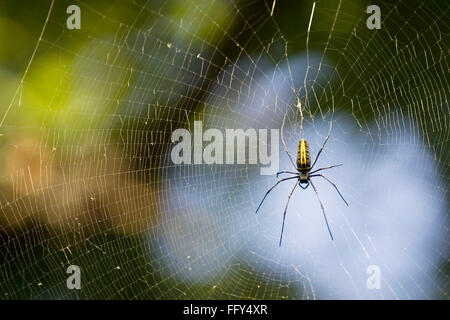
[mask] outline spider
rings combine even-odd
[[[348,204],[335,184],[326,176],[317,172],[341,166],[344,164],[339,164],[321,168],[312,171],[325,145],[329,138],[329,134],[328,134],[311,167],[311,163],[309,144],[305,139],[301,139],[299,142],[297,154],[297,166],[294,165],[294,161],[285,146],[285,150],[297,172],[287,171],[281,171],[277,173],[277,179],[280,174],[292,174],[293,176],[279,180],[267,191],[255,212],[257,213],[268,194],[281,182],[292,179],[297,179],[297,180],[293,188],[289,194],[283,215],[283,219],[279,245],[281,247],[286,214],[290,199],[297,185],[297,182],[302,189],[306,189],[310,184],[313,188],[321,207],[326,225],[332,241],[334,239],[328,223],[324,208],[319,196],[318,192],[311,179],[313,177],[322,177],[334,187],[347,206]]]

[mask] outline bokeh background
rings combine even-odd
[[[449,219],[448,210],[449,162],[449,6],[447,1],[316,1],[310,32],[307,32],[314,1],[175,1],[58,1],[0,1],[0,298],[10,299],[449,299]],[[336,240],[330,241],[314,191],[297,189],[290,203],[282,248],[278,247],[282,213],[292,183],[280,186],[265,202],[258,216],[254,212],[265,191],[276,181],[275,176],[261,176],[259,165],[173,165],[170,160],[171,134],[177,127],[192,130],[194,120],[203,121],[204,128],[281,129],[290,153],[295,153],[299,138],[308,139],[314,157],[331,128],[331,137],[317,165],[325,166],[343,162],[345,166],[328,171],[350,204],[347,208],[327,182],[316,182]],[[82,271],[82,290],[66,289],[67,266],[78,265]],[[382,29],[368,30],[366,7],[371,4],[381,6]],[[81,30],[66,29],[67,7],[73,3],[81,7]],[[381,290],[369,290],[366,285],[369,265],[378,265],[381,271]],[[291,169],[280,142],[280,169]]]

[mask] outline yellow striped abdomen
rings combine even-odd
[[[310,169],[311,163],[310,153],[309,146],[308,142],[304,139],[301,139],[298,146],[297,159],[297,166],[299,171],[307,171]]]

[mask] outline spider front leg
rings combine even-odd
[[[283,130],[285,123],[287,113],[286,112],[283,118],[281,129],[281,138],[284,150],[288,156],[288,157],[290,161],[293,166],[294,170],[295,169],[297,168],[293,159],[293,155],[288,151],[284,138]]]
[[[330,135],[328,133],[328,135],[325,140],[315,159],[310,169],[312,169],[315,165],[320,155],[324,148],[326,143],[327,143],[328,140]]]

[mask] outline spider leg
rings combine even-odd
[[[332,233],[329,226],[328,222],[323,205],[321,201],[317,190],[311,180],[309,180],[315,192],[321,206],[321,207],[326,224],[327,227],[332,240],[334,240]]]
[[[316,163],[328,140],[329,139],[332,128],[333,123],[331,120],[329,129],[328,134],[324,142],[315,159],[314,162],[311,167],[310,170],[313,168]]]
[[[284,230],[285,220],[287,210],[290,199],[297,185],[297,182],[296,182],[288,197],[288,198],[283,215],[283,219],[281,232],[279,245],[281,248],[282,239]]]
[[[281,172],[277,172],[276,176],[278,177],[278,175],[286,173],[289,174],[293,174],[298,175],[298,172],[284,171],[279,171]]]
[[[282,124],[281,129],[281,138],[284,150],[288,156],[290,160],[290,161],[295,169],[297,168],[291,154],[289,152],[286,145],[284,138],[283,130],[285,122],[286,116],[287,113],[285,113]]]
[[[329,133],[325,140],[315,159],[311,167],[311,169],[313,168],[317,161],[327,142],[330,136]]]
[[[278,181],[267,191],[259,205],[255,213],[257,213],[265,199],[270,192],[280,183],[287,180],[296,178],[297,180],[298,176],[293,176],[295,177],[290,177],[282,179]]]
[[[336,167],[342,166],[344,164],[342,163],[343,164],[334,165],[330,166],[317,169],[313,171],[310,171],[309,174],[313,174],[319,171],[320,171],[333,168]]]
[[[347,201],[346,201],[341,193],[335,184],[328,178],[325,175],[321,174],[315,174],[317,175],[313,175],[309,177],[317,177],[319,176],[323,178],[329,182],[331,184],[332,184],[340,196],[347,206],[348,206],[348,205]]]

